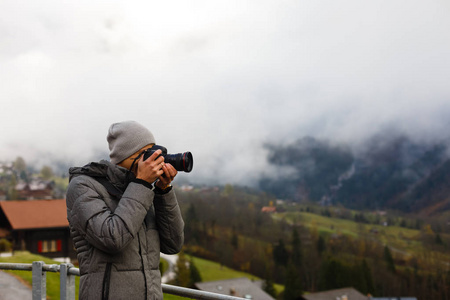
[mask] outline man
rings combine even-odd
[[[111,124],[107,137],[110,151],[110,162],[104,160],[97,163],[93,162],[83,167],[70,168],[70,181],[66,197],[68,218],[72,237],[77,253],[80,271],[80,282],[79,299],[163,299],[159,266],[160,253],[173,254],[180,252],[184,238],[184,225],[175,193],[170,184],[178,173],[172,165],[165,163],[160,150],[155,151],[148,159],[144,160],[142,152],[155,144],[155,140],[151,132],[139,123],[132,121]]]

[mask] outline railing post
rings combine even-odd
[[[36,261],[32,263],[32,300],[45,300],[46,298],[46,274],[43,270],[44,262],[42,261]]]
[[[75,275],[72,275],[68,273],[69,269],[73,267],[73,264],[68,263],[68,264],[64,263],[60,265],[60,299],[63,300],[75,300]]]

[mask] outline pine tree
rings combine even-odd
[[[17,157],[13,165],[14,165],[14,169],[20,172],[21,171],[25,171],[26,169],[26,165],[25,161],[22,157],[18,156],[20,157]]]
[[[231,244],[236,251],[238,248],[238,236],[235,229],[235,225],[234,227],[233,225],[232,230]]]
[[[283,300],[295,300],[300,299],[300,298],[302,294],[302,286],[301,277],[299,273],[298,268],[292,264],[290,264],[287,269],[287,274],[285,284],[285,289],[283,293]]]
[[[275,246],[273,252],[274,260],[277,265],[286,266],[288,261],[288,253],[285,247],[283,239],[280,239],[278,245]]]
[[[266,262],[265,273],[265,279],[263,285],[263,290],[274,298],[276,299],[278,295],[277,296],[277,292],[274,286],[274,283],[270,266]]]
[[[366,290],[360,292],[365,292],[367,295],[367,293],[374,294],[375,290],[374,283],[371,270],[365,259],[364,258],[361,264],[361,269],[364,281],[366,288]]]
[[[28,183],[30,183],[30,181],[26,172],[24,171],[20,171],[20,173],[19,178],[25,182]]]
[[[302,256],[301,241],[298,232],[296,228],[294,228],[292,236],[292,249],[291,262],[298,268],[300,268],[302,264]]]
[[[292,252],[289,258],[289,264],[286,272],[285,289],[283,293],[283,300],[292,300],[299,299],[302,294],[302,288],[303,284],[301,278],[302,256],[301,241],[298,232],[295,227],[292,233]]]
[[[320,256],[321,254],[322,256],[322,254],[326,249],[326,244],[324,238],[321,236],[319,236],[317,243],[317,250]]]
[[[200,273],[194,262],[194,259],[191,257],[189,265],[190,277],[190,283],[189,285],[192,289],[195,285],[195,283],[203,281]]]
[[[47,180],[51,179],[54,175],[52,168],[48,166],[43,166],[41,170],[40,174],[42,177],[43,178]]]
[[[444,244],[440,235],[439,234],[438,232],[435,237],[435,240],[436,244],[441,245],[443,245]]]
[[[273,280],[269,279],[266,279],[263,284],[263,289],[266,293],[270,295],[274,298],[278,297],[277,296],[277,294],[276,289],[275,289]]]
[[[355,265],[350,265],[344,261],[341,260],[334,257],[327,257],[322,264],[319,275],[319,290],[326,290],[342,288],[350,285],[352,286],[357,285],[355,282],[355,277],[361,274],[355,271]],[[362,280],[358,277],[358,281]]]
[[[387,268],[390,272],[395,273],[396,271],[396,269],[394,261],[390,250],[388,246],[386,245],[384,248],[384,257],[387,267]]]
[[[187,243],[191,243],[195,244],[199,242],[199,222],[195,208],[194,204],[191,203],[186,213],[185,222],[185,242]]]
[[[174,284],[178,286],[184,287],[188,287],[190,283],[190,272],[188,268],[188,262],[183,252],[178,253],[178,259],[176,263],[176,267],[175,272],[176,270],[176,275]]]
[[[18,200],[18,193],[16,189],[17,181],[16,177],[13,173],[8,187],[8,197],[7,195],[8,200]]]

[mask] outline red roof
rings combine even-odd
[[[65,199],[60,199],[56,200],[39,200],[17,201],[0,201],[0,208],[6,216],[12,228],[16,230],[21,229],[53,228],[56,227],[68,227],[69,225],[67,218],[66,203]]]
[[[276,207],[264,206],[266,207],[263,207],[261,211],[263,212],[267,212],[271,213],[272,212],[276,212]]]

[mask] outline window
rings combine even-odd
[[[50,247],[49,252],[56,252],[56,240],[51,240],[49,244],[50,244]]]
[[[38,241],[38,253],[42,253],[61,252],[62,250],[62,240],[60,239],[56,240],[42,240]]]
[[[42,244],[42,252],[44,253],[49,252],[48,245],[48,241],[44,240]]]

